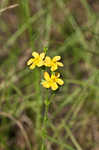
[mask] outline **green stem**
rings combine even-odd
[[[44,102],[45,106],[45,110],[44,114],[43,123],[42,136],[42,143],[41,150],[47,150],[46,145],[46,141],[48,136],[47,131],[47,127],[48,117],[48,113],[49,105],[51,104],[54,94],[54,93],[49,96],[47,94],[47,97],[45,101]]]
[[[47,130],[47,125],[48,115],[48,111],[50,103],[49,99],[48,98],[44,101],[45,107],[45,109],[43,123],[42,136],[42,143],[41,150],[46,150],[46,144]]]

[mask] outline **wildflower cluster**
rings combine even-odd
[[[61,67],[63,67],[63,63],[61,62],[60,61],[61,57],[60,56],[56,56],[51,59],[48,55],[47,57],[46,54],[44,52],[40,54],[36,52],[33,52],[32,54],[33,58],[30,58],[27,63],[28,66],[29,64],[29,67],[31,70],[35,68],[36,66],[39,67],[46,66],[44,67],[49,67],[51,71],[51,77],[48,72],[44,72],[44,80],[40,83],[44,86],[42,87],[49,88],[50,88],[55,91],[56,90],[58,89],[58,85],[63,85],[64,83],[65,82],[61,79],[60,78],[60,73],[56,72],[54,72],[58,69],[59,65]]]

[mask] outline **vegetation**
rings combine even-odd
[[[0,3],[0,150],[99,150],[99,74],[99,0],[56,0],[18,0],[14,1],[8,0],[1,0]],[[62,78],[64,81],[64,85],[59,87],[59,89],[54,92],[41,86],[41,82],[42,74],[40,73],[38,68],[31,70],[27,67],[27,62],[31,57],[32,52],[35,51],[41,54],[47,46],[47,54],[52,58],[55,56],[61,56],[64,67],[60,67],[58,71],[62,74]],[[47,101],[49,108],[45,107]],[[51,98],[45,101],[47,96]],[[46,121],[43,124],[44,116]],[[47,129],[43,131],[43,126]]]

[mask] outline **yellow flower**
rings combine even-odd
[[[47,67],[51,67],[51,71],[54,71],[58,69],[58,66],[63,67],[63,63],[62,63],[58,61],[62,58],[60,56],[56,56],[53,58],[52,59],[48,56],[46,56],[44,61],[44,65]]]
[[[53,73],[51,76],[50,78],[50,76],[47,71],[46,73],[45,71],[44,75],[44,79],[46,80],[42,81],[41,85],[42,83],[43,87],[47,88],[51,88],[53,90],[57,90],[58,89],[58,85],[63,85],[64,83],[64,81],[63,80],[58,77],[60,77],[60,73]]]
[[[31,65],[30,66],[31,71],[33,69],[37,66],[40,67],[44,65],[44,61],[43,60],[45,56],[45,53],[38,54],[37,52],[33,52],[32,55],[34,58],[30,58],[27,63],[27,65]]]

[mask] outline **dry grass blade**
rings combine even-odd
[[[0,10],[0,15],[3,11],[4,12],[7,10],[12,9],[19,6],[19,4],[13,4],[15,5],[11,5],[7,7]]]
[[[11,114],[4,112],[0,112],[0,116],[6,117],[15,122],[20,129],[26,142],[28,149],[31,150],[31,146],[29,141],[28,136],[25,130],[24,129],[23,125],[19,122],[21,121],[16,120]]]

